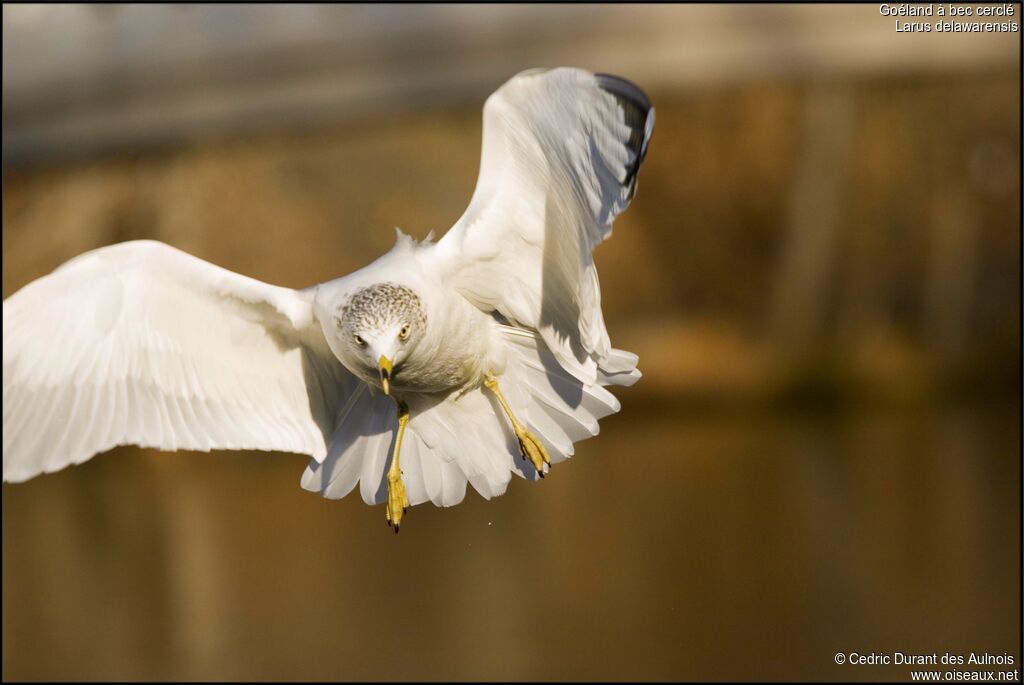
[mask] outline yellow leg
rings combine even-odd
[[[484,379],[484,385],[495,395],[505,412],[512,426],[520,446],[521,454],[532,462],[538,473],[543,478],[545,474],[545,465],[550,465],[550,458],[545,448],[539,439],[526,429],[525,425],[521,424],[514,416],[510,407],[499,389],[497,379],[489,373]]]
[[[400,450],[405,430],[409,420],[409,412],[408,407],[403,401],[395,399],[398,405],[398,428],[392,460],[387,476],[388,482],[388,496],[386,508],[386,516],[389,527],[393,525],[396,535],[399,531],[402,517],[409,505],[404,486],[401,479],[400,458]]]

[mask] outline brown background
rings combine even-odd
[[[298,488],[303,457],[263,453],[167,454],[128,447],[22,485],[3,485],[3,678],[508,679],[907,679],[909,667],[836,666],[835,652],[1012,653],[1020,664],[1020,173],[1019,38],[1000,35],[899,36],[874,4],[855,7],[510,8],[361,8],[274,9],[274,16],[231,15],[232,8],[132,10],[4,8],[3,296],[87,249],[134,238],[158,238],[212,262],[272,283],[300,288],[354,270],[390,248],[396,224],[418,238],[451,225],[468,202],[477,174],[482,99],[515,71],[540,64],[575,64],[631,77],[647,90],[657,109],[657,127],[635,201],[596,255],[612,342],[640,354],[644,379],[618,394],[624,409],[541,484],[513,481],[506,496],[486,503],[471,491],[456,509],[416,507],[396,538],[357,496],[328,502]],[[209,45],[181,30],[203,26]]]

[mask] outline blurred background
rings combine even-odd
[[[867,4],[843,6],[225,6],[3,6],[3,297],[83,251],[128,239],[157,238],[219,265],[274,284],[301,288],[359,268],[391,247],[396,225],[418,238],[451,226],[469,202],[479,165],[482,101],[525,67],[571,65],[622,75],[643,86],[657,108],[657,125],[635,200],[596,255],[612,343],[639,354],[645,378],[619,395],[624,408],[543,483],[514,480],[505,496],[487,503],[471,491],[456,509],[414,508],[397,538],[357,495],[329,502],[299,488],[305,457],[270,453],[171,454],[122,447],[78,467],[3,488],[3,678],[8,679],[710,679],[882,680],[910,677],[907,666],[836,666],[835,652],[1011,653],[1020,667],[1021,33],[896,33],[896,20]]]

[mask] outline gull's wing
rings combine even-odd
[[[133,444],[164,449],[263,449],[305,453],[322,460],[337,409],[359,384],[332,355],[312,311],[312,293],[273,286],[233,273],[155,241],[135,241],[98,249],[71,260],[46,277],[34,281],[3,302],[3,481],[20,481],[81,462],[116,445]]]
[[[637,171],[645,155],[656,117],[648,99],[638,87],[622,78],[567,68],[527,71],[514,77],[488,98],[485,107],[481,166],[476,188],[467,211],[437,245],[437,254],[450,283],[481,309],[499,312],[512,322],[538,330],[561,364],[585,381],[592,382],[612,352],[601,312],[598,279],[591,255],[593,248],[610,235],[612,220],[627,207],[635,192]]]

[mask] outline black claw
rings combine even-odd
[[[397,525],[394,527],[394,531],[396,535],[399,533],[400,527],[401,526]]]
[[[542,471],[544,470],[538,470],[538,474],[541,479],[545,478],[545,473]]]

